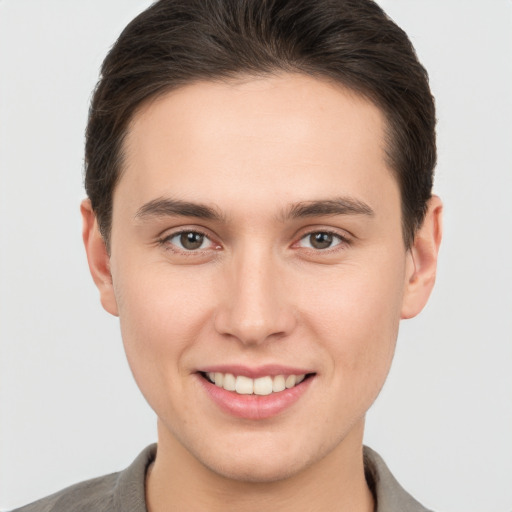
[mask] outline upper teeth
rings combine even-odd
[[[287,388],[291,388],[303,381],[306,374],[296,375],[288,375],[266,376],[254,379],[244,376],[236,376],[230,373],[210,372],[206,375],[217,386],[229,391],[234,391],[239,394],[245,394],[268,395],[274,392],[280,392]]]

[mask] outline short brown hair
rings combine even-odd
[[[93,95],[86,134],[85,165],[85,187],[108,247],[111,224],[113,192],[122,172],[123,144],[129,123],[137,109],[149,99],[195,81],[227,79],[243,75],[259,75],[278,72],[298,72],[335,81],[371,100],[384,112],[387,120],[387,156],[401,190],[403,235],[406,246],[410,246],[416,230],[422,223],[431,193],[436,156],[434,100],[429,88],[427,72],[419,62],[413,47],[406,34],[372,0],[160,0],[138,16],[126,27],[103,62],[100,79]]]

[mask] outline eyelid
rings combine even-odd
[[[221,244],[214,239],[214,237],[205,230],[198,227],[185,227],[181,226],[178,228],[167,230],[158,235],[157,242],[160,246],[171,246],[173,251],[189,255],[198,254],[212,249],[217,250],[221,248]],[[174,244],[170,242],[173,238],[185,233],[195,233],[203,236],[210,241],[211,246],[203,249],[191,250],[182,249]]]
[[[300,248],[318,253],[326,253],[338,250],[343,246],[345,247],[349,245],[353,242],[353,235],[344,230],[338,230],[331,227],[311,226],[304,229],[295,237],[296,241],[292,243],[292,248]],[[318,233],[322,233],[331,235],[339,239],[339,243],[331,247],[324,249],[318,249],[298,246],[300,242],[307,237]]]
[[[213,249],[218,250],[222,248],[222,244],[217,241],[215,236],[211,234],[209,230],[198,226],[178,226],[180,227],[166,229],[157,235],[156,243],[162,246],[171,245],[176,252],[191,255],[208,251]],[[308,226],[303,228],[293,237],[295,241],[290,246],[295,249],[303,239],[314,234],[323,233],[331,235],[339,239],[339,243],[331,247],[324,249],[317,249],[305,247],[300,247],[303,249],[319,252],[327,253],[331,251],[337,250],[338,246],[345,246],[350,245],[355,237],[347,231],[331,227],[317,226]],[[204,249],[191,250],[181,249],[177,246],[170,243],[171,239],[184,233],[196,233],[201,235],[210,241],[211,246]]]
[[[325,233],[329,234],[334,235],[348,242],[357,237],[345,229],[330,226],[318,225],[309,225],[298,230],[295,236],[297,240],[309,235],[317,233]]]

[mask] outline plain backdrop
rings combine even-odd
[[[0,0],[0,509],[10,509],[84,479],[125,468],[145,445],[156,440],[156,419],[135,386],[124,357],[116,318],[110,317],[101,309],[82,248],[79,202],[82,198],[83,136],[89,100],[103,56],[127,22],[151,2],[144,0]],[[508,0],[382,0],[383,7],[408,33],[430,75],[432,88],[437,100],[439,160],[435,190],[445,201],[445,229],[437,285],[429,304],[419,318],[402,323],[394,365],[385,388],[368,415],[366,442],[381,453],[401,484],[427,507],[446,512],[495,512],[512,511],[512,2]]]

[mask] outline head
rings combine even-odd
[[[166,0],[156,3],[127,27],[105,60],[91,109],[86,150],[86,184],[90,202],[83,203],[84,235],[91,270],[106,310],[119,317],[126,353],[137,383],[159,418],[159,453],[173,454],[224,477],[265,482],[283,479],[320,464],[339,468],[339,458],[356,458],[361,446],[364,415],[382,387],[392,359],[400,319],[416,315],[424,306],[433,284],[440,233],[440,204],[430,193],[435,156],[433,104],[426,77],[405,34],[371,1]]]
[[[92,100],[86,139],[86,163],[85,186],[108,248],[110,236],[113,192],[123,172],[124,142],[130,122],[139,108],[151,100],[179,87],[203,80],[220,81],[241,76],[263,76],[286,72],[299,73],[337,83],[368,99],[382,111],[386,120],[386,156],[399,186],[401,194],[403,238],[407,247],[412,243],[416,229],[421,225],[431,193],[436,156],[435,133],[435,110],[426,72],[418,60],[408,37],[372,0],[296,0],[285,2],[270,0],[163,0],[156,3],[132,21],[125,29],[103,63],[101,77]]]

